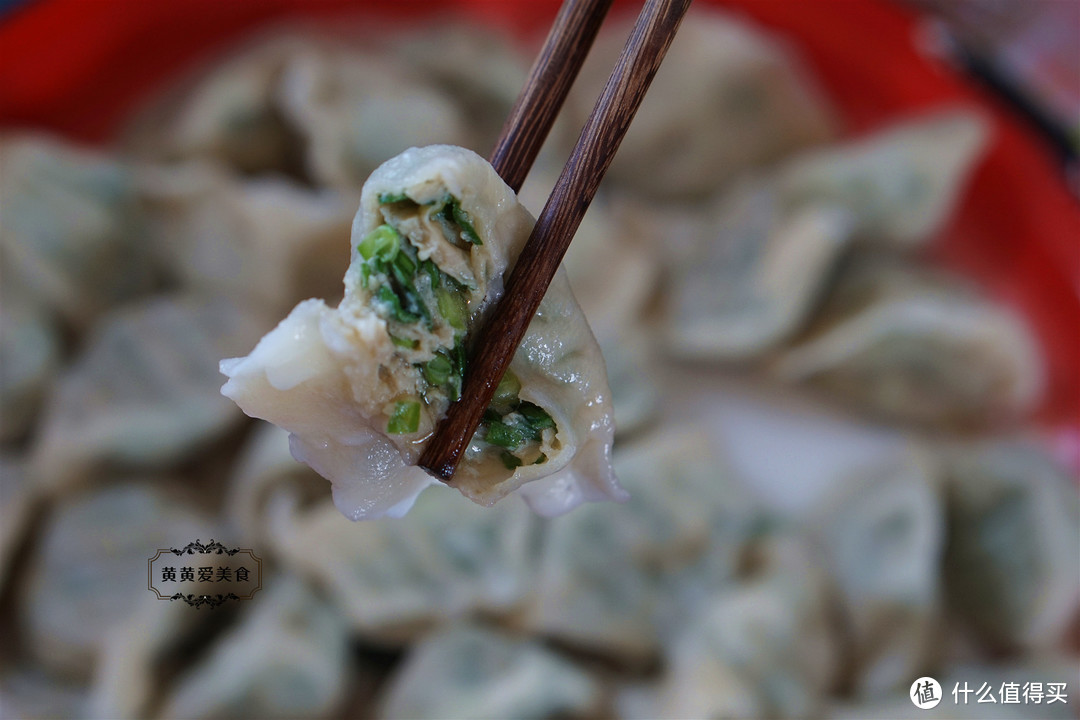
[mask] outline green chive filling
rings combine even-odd
[[[526,463],[526,459],[536,454],[542,440],[542,431],[549,428],[556,429],[556,423],[546,411],[534,404],[520,399],[521,383],[512,372],[507,371],[497,387],[491,403],[485,413],[478,431],[483,441],[492,446],[502,448],[499,456],[506,469],[513,469]],[[546,454],[541,453],[529,464],[541,464],[547,461]]]
[[[395,406],[387,425],[387,432],[391,434],[404,434],[413,433],[418,430],[420,417],[420,401],[398,401]]]
[[[414,363],[422,378],[421,401],[426,405],[459,399],[465,364],[465,353],[461,344],[467,329],[469,314],[465,286],[441,270],[432,260],[419,260],[416,246],[391,221],[374,229],[363,238],[356,248],[363,262],[360,266],[360,285],[371,293],[373,302],[390,326],[390,339],[395,347],[413,351],[421,349],[421,342],[395,325],[414,326],[422,322],[429,331],[442,324],[454,329],[452,345],[435,347],[435,356],[425,362]],[[458,247],[465,243],[482,244],[469,216],[453,196],[431,204],[427,210],[421,210],[404,192],[379,194],[381,204],[410,203],[440,225],[447,240]],[[414,432],[419,422],[420,404],[404,406],[399,403],[387,426],[388,433]]]
[[[360,265],[360,281],[393,330],[389,335],[393,345],[404,350],[418,350],[422,344],[391,324],[414,326],[423,322],[429,331],[441,324],[454,329],[452,345],[435,347],[434,357],[414,364],[421,378],[421,399],[397,401],[387,423],[388,434],[407,434],[418,432],[422,401],[426,406],[445,400],[451,402],[459,400],[466,361],[463,343],[469,316],[465,287],[430,260],[420,260],[412,242],[391,224],[382,224],[367,234],[356,248],[364,262]],[[499,458],[508,469],[546,462],[547,456],[538,452],[543,430],[557,427],[552,417],[540,407],[520,399],[521,383],[509,370],[501,380],[477,433],[490,446],[500,449]],[[481,240],[469,216],[452,195],[429,206],[428,217],[440,225],[447,240],[459,247],[461,243],[481,245]],[[404,193],[386,193],[378,195],[381,204],[415,203]]]

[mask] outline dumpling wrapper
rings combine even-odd
[[[849,246],[853,222],[849,212],[837,205],[825,202],[794,207],[785,206],[772,178],[742,181],[701,216],[672,220],[668,232],[676,238],[672,271],[675,278],[667,311],[666,334],[670,351],[678,356],[697,359],[747,360],[766,352],[796,331],[814,307],[839,259]]]
[[[1009,309],[984,298],[952,277],[885,258],[858,258],[844,271],[805,336],[782,354],[772,368],[779,379],[812,384],[863,411],[887,419],[936,426],[979,427],[1012,423],[1036,406],[1044,389],[1044,367],[1037,342],[1023,322]]]
[[[780,172],[779,184],[786,199],[791,205],[830,203],[840,205],[851,212],[856,221],[855,234],[872,243],[902,249],[917,248],[930,240],[946,221],[959,200],[967,179],[988,146],[991,135],[988,121],[973,110],[947,109],[897,124],[852,142],[803,154],[787,163]]]
[[[939,571],[945,544],[945,512],[938,488],[938,466],[914,445],[893,457],[860,469],[847,478],[815,517],[813,539],[824,551],[826,567],[835,582],[840,601],[850,654],[851,683],[855,696],[873,697],[908,688],[912,679],[937,658],[935,654],[940,650],[939,619],[941,592]]]
[[[833,139],[837,130],[836,118],[794,49],[730,13],[698,5],[691,8],[607,173],[611,182],[657,199],[673,200],[707,196],[751,168],[771,164],[789,153]],[[570,109],[579,115],[579,126],[588,114],[629,34],[629,20],[623,24],[610,23],[600,35],[575,85]]]
[[[682,629],[667,646],[667,672],[658,687],[658,717],[683,718],[725,717],[752,718],[818,718],[828,689],[832,687],[840,660],[838,644],[831,625],[829,584],[811,547],[798,534],[781,529],[768,533],[757,550],[759,569],[746,581],[715,593],[697,612],[687,617]]]
[[[537,642],[504,635],[478,625],[455,624],[426,638],[413,649],[404,663],[389,682],[376,716],[380,718],[438,719],[447,718],[536,718],[592,716],[599,707],[602,694],[600,683],[583,670]]]
[[[0,138],[3,170],[0,174],[0,264],[4,271],[5,297],[47,309],[77,331],[84,331],[105,311],[152,289],[157,281],[144,238],[144,219],[139,206],[133,168],[108,156],[42,135],[14,134]]]
[[[362,275],[365,260],[356,248],[370,232],[392,221],[417,249],[418,262],[433,261],[440,273],[454,278],[471,328],[502,293],[503,277],[524,245],[534,221],[488,163],[470,150],[447,145],[411,149],[381,165],[364,186],[360,209],[354,221],[352,263],[345,279],[345,297],[335,310],[318,300],[305,300],[245,358],[222,360],[221,372],[230,378],[221,390],[248,414],[268,420],[290,431],[292,454],[331,481],[336,506],[352,520],[404,515],[422,490],[436,481],[414,465],[448,403],[447,399],[425,400],[415,432],[388,433],[388,418],[397,398],[418,396],[430,390],[418,369],[456,340],[447,320],[436,313],[429,330],[391,320],[385,306],[374,301]],[[561,270],[553,281],[509,368],[520,382],[519,400],[535,404],[552,416],[557,430],[546,432],[541,449],[547,461],[508,469],[473,440],[450,484],[479,504],[489,505],[517,489],[537,513],[554,516],[583,502],[625,498],[610,464],[613,425],[610,395],[601,352]],[[482,243],[459,247],[442,234],[422,208],[449,198],[456,199]],[[406,349],[391,342],[391,329],[415,343]],[[386,203],[388,195],[405,200]]]
[[[337,45],[321,44],[307,47],[295,53],[284,67],[276,91],[276,98],[282,114],[304,142],[306,171],[319,183],[339,187],[356,187],[388,154],[400,152],[413,145],[425,145],[436,142],[467,144],[469,123],[453,99],[423,81],[419,74],[411,72],[403,65],[378,56],[362,54]]]

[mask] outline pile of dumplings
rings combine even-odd
[[[687,19],[564,262],[571,284],[603,351],[616,411],[615,469],[629,501],[586,504],[559,518],[541,519],[514,496],[485,509],[442,487],[424,492],[406,517],[351,523],[333,506],[327,482],[291,458],[287,432],[244,416],[220,391],[219,358],[244,355],[293,305],[307,297],[338,301],[361,184],[379,163],[409,147],[446,142],[487,154],[528,72],[530,51],[489,28],[449,24],[356,37],[325,28],[298,28],[259,37],[149,102],[107,151],[24,131],[0,136],[0,402],[0,604],[5,638],[0,671],[0,715],[23,718],[868,718],[911,716],[910,685],[927,674],[940,680],[946,699],[925,717],[1070,718],[1080,702],[1080,498],[1076,476],[1049,453],[1028,422],[1045,386],[1040,348],[1022,318],[975,286],[919,259],[956,208],[993,137],[993,123],[971,107],[943,107],[852,139],[792,47],[739,19],[702,6]],[[725,436],[713,410],[738,397],[812,424],[820,417],[862,428],[887,448],[835,475],[796,512],[771,500],[744,468],[756,441]],[[159,599],[147,589],[146,563],[157,551],[198,540],[251,549],[262,559],[262,591],[212,610]],[[629,30],[616,19],[605,29],[520,198],[538,213]],[[955,683],[1067,683],[1067,704],[953,705]],[[798,459],[783,492],[802,498]]]

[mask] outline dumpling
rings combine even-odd
[[[944,577],[949,607],[984,645],[992,650],[1059,649],[1065,644],[1080,605],[1080,497],[1076,477],[1058,464],[1045,450],[1019,441],[986,441],[947,448],[945,467],[949,528],[944,559]]]
[[[858,140],[800,155],[785,165],[780,173],[780,190],[789,205],[831,203],[846,208],[856,220],[856,234],[870,242],[902,248],[916,247],[931,239],[944,223],[957,202],[966,180],[987,146],[990,135],[988,122],[974,110],[952,109],[936,112],[883,129]]]
[[[699,428],[683,427],[647,437],[615,455],[616,469],[632,496],[625,506],[592,505],[549,522],[536,592],[525,623],[532,631],[593,652],[603,652],[626,664],[647,663],[657,653],[660,638],[674,627],[699,597],[706,597],[737,575],[740,555],[761,516],[756,505],[713,451],[709,438]]]
[[[212,614],[193,612],[191,607],[182,602],[164,601],[152,593],[146,593],[118,626],[109,628],[102,640],[102,647],[95,658],[93,678],[85,712],[80,716],[96,720],[134,720],[151,716],[150,707],[161,687],[164,666],[179,654],[178,650],[198,643],[195,637],[213,634],[215,626]]]
[[[149,251],[143,237],[143,222],[132,168],[92,151],[77,148],[44,136],[14,135],[0,139],[0,156],[5,164],[0,180],[3,222],[0,226],[0,264],[4,269],[4,282],[15,285],[15,292],[5,289],[5,295],[53,311],[79,331],[110,307],[150,290],[156,282]]]
[[[164,98],[136,117],[125,140],[128,149],[139,157],[158,160],[205,159],[218,161],[241,173],[296,172],[302,163],[295,131],[289,127],[276,103],[275,93],[283,68],[290,58],[304,46],[302,38],[285,36],[263,39],[214,65],[212,70],[197,78],[175,96]]]
[[[304,142],[307,171],[317,182],[337,187],[359,187],[382,160],[413,146],[441,143],[468,145],[468,121],[453,100],[398,64],[379,56],[356,53],[331,45],[313,44],[294,54],[283,70],[277,92],[277,99],[284,115]]]
[[[941,597],[939,571],[945,543],[945,512],[938,488],[938,469],[925,452],[912,448],[884,462],[873,464],[848,477],[832,500],[816,515],[815,539],[823,549],[828,568],[839,590],[852,673],[851,685],[858,696],[874,697],[906,688],[934,658],[933,651],[941,647],[938,621]]]
[[[29,576],[19,590],[19,611],[31,652],[49,667],[73,676],[86,676],[111,633],[121,628],[147,595],[147,561],[160,548],[180,547],[199,538],[206,542],[214,533],[212,522],[167,489],[159,478],[115,484],[70,498],[56,507],[44,525],[42,541],[30,561]]]
[[[470,147],[485,155],[493,146],[528,77],[529,62],[511,36],[489,25],[447,23],[444,18],[417,32],[405,32],[395,37],[390,52],[406,66],[456,102],[469,120]]]
[[[359,635],[384,643],[396,643],[414,638],[436,626],[478,613],[505,616],[518,612],[531,591],[537,566],[541,521],[513,496],[487,510],[455,494],[424,494],[404,519],[381,518],[354,526],[326,499],[305,510],[298,509],[294,497],[279,491],[268,501],[269,531],[265,542],[284,566],[299,574],[317,579]]]
[[[238,181],[213,164],[191,163],[177,166],[143,168],[138,175],[140,195],[147,209],[149,243],[165,274],[188,290],[243,297],[277,316],[305,297],[339,298],[341,275],[348,263],[346,245],[357,200],[355,193],[307,189],[280,176]]]
[[[5,297],[0,306],[0,404],[3,408],[0,418],[0,441],[7,442],[18,441],[26,436],[36,418],[48,382],[56,372],[60,363],[61,345],[59,334],[47,312],[31,304],[12,301]]]
[[[601,697],[600,684],[582,670],[537,642],[510,637],[478,625],[461,624],[431,635],[413,648],[404,664],[390,680],[377,713],[378,718],[412,720],[454,718],[515,718],[540,720],[556,717],[587,717],[597,710]]]
[[[1029,412],[1041,397],[1044,373],[1038,346],[1028,329],[1012,312],[981,297],[951,277],[880,258],[858,259],[843,274],[806,336],[782,354],[772,369],[781,380],[807,382],[873,415],[889,419],[940,426],[978,427],[1011,422]]]
[[[41,428],[32,450],[31,470],[35,484],[54,492],[90,478],[102,465],[113,464],[129,467],[161,467],[177,462],[245,419],[218,391],[214,363],[224,353],[240,351],[270,324],[265,316],[226,298],[160,297],[112,312],[92,332],[80,357],[63,370],[46,401]]]
[[[224,503],[226,517],[241,541],[248,547],[263,547],[272,542],[268,537],[270,508],[279,495],[294,503],[325,500],[325,481],[309,467],[297,462],[290,452],[289,433],[269,423],[258,422],[248,437],[236,461],[230,477]]]
[[[828,202],[786,208],[771,178],[744,180],[701,216],[673,222],[667,232],[677,238],[678,247],[670,255],[672,283],[666,309],[666,334],[671,353],[692,358],[742,360],[762,354],[796,331],[814,306],[839,258],[849,245],[853,223],[849,211]]]
[[[181,676],[165,700],[161,718],[241,718],[274,719],[335,717],[347,693],[351,668],[347,632],[341,617],[296,577],[271,577],[264,590],[249,601],[253,606],[240,623],[216,639],[205,658]]]
[[[835,117],[790,48],[731,15],[698,6],[689,12],[607,173],[612,182],[655,197],[684,199],[707,195],[749,168],[771,163],[793,151],[829,140],[836,132]],[[583,118],[587,115],[630,31],[625,23],[601,34],[574,92]]]
[[[828,585],[804,539],[781,530],[761,540],[759,566],[749,580],[713,595],[697,612],[690,616],[668,648],[668,672],[659,685],[658,716],[676,718],[732,717],[745,718],[808,718],[819,714],[838,667],[838,655],[831,626]]]
[[[460,392],[464,360],[463,339],[503,290],[503,277],[527,239],[533,220],[487,162],[471,151],[447,145],[411,149],[381,165],[364,186],[361,207],[354,222],[352,263],[345,277],[345,297],[336,310],[315,299],[303,302],[245,358],[222,360],[221,371],[230,379],[221,390],[250,415],[264,418],[290,431],[293,454],[331,481],[336,505],[351,519],[404,515],[420,491],[436,481],[414,465],[438,421]],[[604,363],[595,340],[560,271],[550,287],[450,485],[477,503],[489,505],[518,488],[532,508],[542,514],[558,514],[582,502],[625,497],[611,470],[612,414]]]

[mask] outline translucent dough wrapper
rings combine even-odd
[[[780,173],[780,186],[789,204],[837,204],[850,211],[856,220],[856,233],[869,242],[903,249],[917,247],[931,239],[948,218],[963,191],[966,179],[982,156],[990,137],[989,123],[974,110],[949,109],[897,124],[858,140],[834,147],[806,153],[785,164]]]
[[[706,196],[752,167],[767,165],[794,151],[833,139],[837,130],[832,111],[802,67],[796,51],[732,15],[697,5],[689,11],[607,174],[611,181],[652,197],[683,200]],[[582,119],[588,114],[629,34],[629,23],[607,25],[575,85],[577,109]]]
[[[367,180],[353,228],[352,262],[345,278],[345,297],[335,310],[318,300],[304,301],[246,357],[222,361],[221,370],[230,379],[221,390],[249,414],[275,423],[291,432],[292,453],[332,482],[336,506],[351,519],[403,515],[433,479],[415,465],[425,443],[454,397],[455,364],[463,357],[463,338],[503,292],[503,278],[531,232],[532,218],[487,162],[471,151],[449,145],[411,149],[385,163]],[[476,502],[488,506],[518,488],[533,509],[544,515],[559,514],[582,502],[624,498],[609,464],[613,427],[609,390],[600,350],[561,270],[554,280],[513,359],[506,379],[515,382],[509,411],[496,422],[534,432],[531,440],[515,446],[495,434],[495,421],[487,420],[465,453],[451,485]],[[522,425],[526,416],[542,418],[534,425]],[[436,382],[432,363],[440,364],[441,378]]]
[[[857,696],[871,698],[906,689],[923,668],[938,659],[941,629],[939,622],[941,592],[939,570],[945,542],[945,512],[938,488],[939,469],[926,454],[913,446],[897,456],[861,469],[843,482],[839,491],[815,518],[816,540],[824,552],[827,569],[836,582],[850,654],[851,684]]]
[[[601,685],[584,671],[536,642],[506,636],[483,627],[461,624],[434,634],[415,647],[402,667],[390,681],[377,718],[443,719],[448,717],[497,718],[536,718],[589,716],[596,711],[601,697]]]
[[[849,245],[853,222],[849,212],[837,205],[825,203],[788,207],[777,191],[774,179],[743,181],[700,217],[672,222],[673,233],[682,237],[673,265],[674,282],[667,311],[666,333],[671,351],[679,356],[702,359],[747,360],[764,353],[797,330],[817,303],[836,264]]]
[[[941,274],[909,266],[888,258],[860,258],[846,269],[806,337],[783,354],[773,368],[780,379],[810,383],[873,415],[893,420],[941,426],[984,427],[1011,423],[1034,407],[1042,393],[1044,372],[1038,346],[1028,330],[1012,312],[979,296],[969,287]]]

